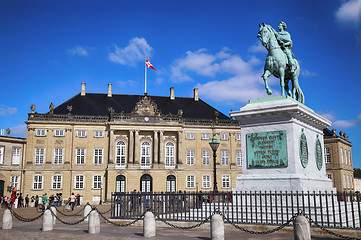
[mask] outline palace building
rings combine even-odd
[[[42,114],[35,112],[35,105],[30,106],[32,111],[28,116],[27,125],[27,144],[22,176],[23,192],[30,195],[53,194],[60,192],[66,197],[73,192],[82,196],[84,201],[92,202],[109,201],[112,192],[126,192],[135,190],[145,192],[201,191],[211,191],[213,187],[213,154],[209,144],[210,140],[215,133],[221,143],[217,151],[217,183],[219,191],[230,191],[235,185],[237,176],[241,173],[241,157],[240,124],[212,107],[198,97],[198,89],[194,89],[194,97],[175,97],[174,88],[170,88],[170,96],[130,95],[112,94],[112,84],[108,84],[108,94],[85,93],[85,83],[82,83],[82,89],[80,93],[57,107],[50,105],[50,112]]]

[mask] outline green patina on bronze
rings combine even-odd
[[[280,131],[260,132],[253,133],[249,133],[246,135],[247,145],[247,168],[283,168],[288,166],[287,147],[287,135],[285,129]]]
[[[299,151],[301,163],[305,169],[308,163],[308,147],[306,135],[304,133],[304,129],[302,129],[302,132],[300,138],[300,144]]]
[[[318,137],[318,134],[317,137],[315,145],[315,157],[316,163],[318,170],[321,170],[322,169],[323,161],[322,146],[320,141]]]

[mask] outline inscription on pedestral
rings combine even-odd
[[[304,134],[304,130],[303,128],[301,133],[300,140],[299,152],[301,163],[305,169],[308,163],[308,147],[306,135]]]
[[[253,133],[249,133],[246,135],[247,143],[247,168],[283,168],[288,166],[287,147],[287,135],[285,130],[280,131],[261,132]]]
[[[316,162],[318,170],[321,170],[322,168],[323,158],[321,142],[320,141],[318,135],[317,136],[315,147],[315,152]]]

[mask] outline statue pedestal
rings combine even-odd
[[[324,148],[323,129],[331,125],[331,122],[316,113],[311,109],[287,96],[279,96],[260,99],[250,100],[249,103],[238,111],[231,111],[230,116],[241,122],[242,160],[242,174],[237,178],[235,191],[336,191],[332,186],[332,180],[327,178],[324,157]]]

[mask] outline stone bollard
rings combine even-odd
[[[57,211],[55,207],[53,206],[50,207],[50,208],[52,211],[54,215],[52,215],[53,217],[53,225],[57,224],[56,223],[56,219]]]
[[[45,210],[43,217],[43,222],[42,231],[52,231],[53,229],[53,217],[51,212],[48,208],[47,210]]]
[[[224,222],[222,217],[218,214],[214,214],[211,219],[211,224],[210,228],[211,232],[211,240],[224,240]]]
[[[87,216],[90,212],[91,212],[92,208],[90,205],[86,205],[83,212],[83,217]],[[88,222],[89,220],[89,216],[83,221]]]
[[[297,240],[311,240],[311,237],[310,224],[308,220],[305,216],[300,215],[298,216],[297,216],[293,223],[294,227],[294,239]]]
[[[12,215],[9,209],[6,209],[3,214],[2,227],[2,229],[12,229],[13,220]]]
[[[143,236],[146,237],[155,237],[156,235],[156,227],[154,214],[151,212],[147,212],[144,217],[143,224]]]
[[[89,217],[88,226],[88,233],[91,234],[95,234],[100,233],[100,220],[98,212],[96,210],[92,210],[90,213]]]

